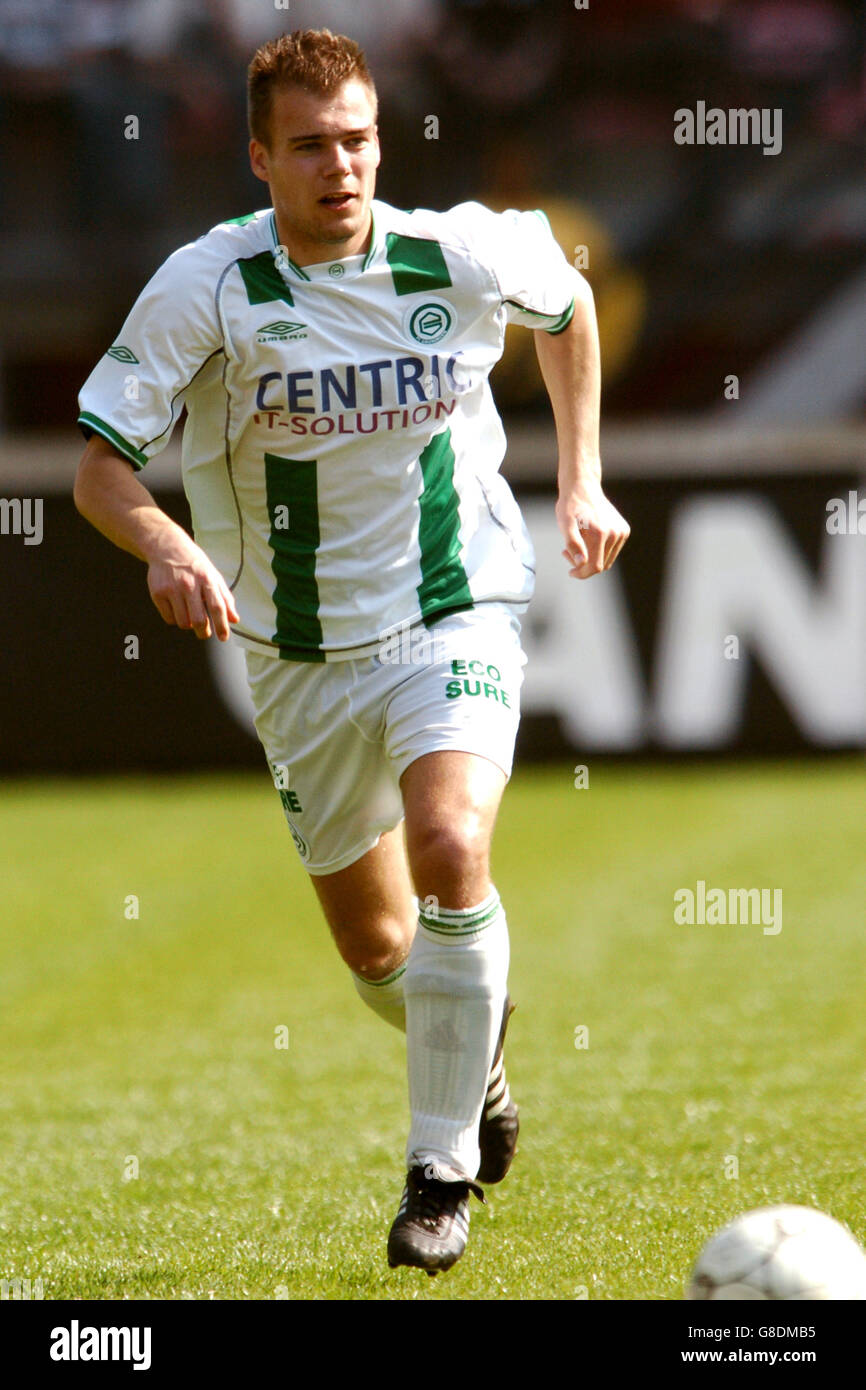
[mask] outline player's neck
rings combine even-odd
[[[365,253],[369,250],[373,234],[373,226],[372,213],[368,217],[366,228],[342,242],[318,242],[310,240],[301,241],[287,233],[286,229],[281,226],[279,213],[275,213],[275,223],[279,244],[285,248],[291,261],[299,267],[346,259],[352,256]]]

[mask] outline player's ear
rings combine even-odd
[[[267,183],[269,182],[268,152],[265,146],[258,140],[251,138],[249,148],[250,163],[253,172],[258,178]]]
[[[381,149],[379,141],[378,129],[378,125],[374,125],[373,130],[373,134],[376,150],[376,159],[374,167],[379,168],[381,161]]]

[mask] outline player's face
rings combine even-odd
[[[370,206],[380,157],[373,95],[364,83],[351,79],[331,95],[317,95],[292,86],[273,92],[268,146],[254,139],[249,143],[252,171],[269,185],[280,240],[296,263],[303,264],[354,255],[367,249],[371,228]]]

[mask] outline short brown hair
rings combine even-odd
[[[329,29],[314,30],[306,29],[284,34],[267,42],[256,51],[248,68],[248,122],[251,136],[267,146],[269,140],[272,93],[277,88],[295,86],[316,94],[330,94],[351,79],[362,81],[369,89],[376,109],[376,89],[363,51],[355,41],[343,35],[335,35]]]

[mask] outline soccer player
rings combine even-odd
[[[227,221],[173,254],[152,278],[81,392],[79,422],[88,441],[74,486],[77,508],[108,538],[146,563],[149,592],[167,624],[242,643],[260,736],[294,841],[363,1002],[406,1034],[411,1119],[404,1194],[388,1240],[388,1262],[438,1273],[463,1255],[469,1223],[469,1195],[505,1177],[515,1149],[519,1121],[503,1067],[509,949],[505,913],[489,873],[490,836],[512,762],[523,668],[519,618],[533,591],[533,553],[518,507],[499,471],[505,439],[487,382],[509,321],[531,328],[556,422],[559,459],[557,512],[569,574],[583,580],[612,566],[629,528],[601,490],[598,438],[600,361],[591,291],[557,246],[540,211],[495,213],[471,201],[445,212],[398,210],[373,197],[379,157],[376,92],[362,51],[347,37],[309,30],[283,35],[256,51],[248,72],[251,168],[269,187],[272,207]],[[136,474],[165,446],[184,403],[183,475],[196,541],[157,507]]]

